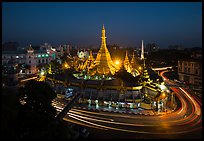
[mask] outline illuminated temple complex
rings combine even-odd
[[[106,78],[113,75],[121,69],[122,66],[122,64],[127,71],[127,72],[131,73],[134,77],[139,75],[141,72],[142,68],[139,63],[135,57],[134,52],[131,61],[129,60],[127,52],[124,60],[123,63],[119,64],[113,62],[110,54],[108,48],[107,50],[106,41],[105,28],[103,24],[102,31],[101,42],[101,46],[97,54],[96,58],[95,60],[92,54],[92,51],[90,51],[90,54],[88,58],[84,63],[80,63],[77,68],[77,70],[83,72],[81,71],[86,72],[85,76],[90,76],[85,78],[95,79],[94,78],[93,76],[96,76],[100,78]]]
[[[169,93],[167,88],[162,81],[158,82],[151,80],[150,76],[147,69],[145,65],[144,49],[143,44],[143,39],[142,44],[141,58],[140,58],[143,63],[139,63],[133,52],[132,58],[128,58],[128,52],[126,51],[124,59],[121,64],[115,64],[112,60],[111,56],[108,49],[107,50],[106,41],[105,28],[103,24],[102,30],[101,45],[95,60],[93,56],[92,51],[90,51],[89,56],[84,62],[78,63],[77,67],[75,67],[78,73],[73,74],[75,77],[66,78],[67,76],[59,78],[58,80],[52,78],[48,76],[46,80],[51,80],[52,83],[56,85],[63,85],[65,88],[70,87],[74,89],[82,92],[83,94],[80,100],[89,100],[93,104],[98,100],[102,102],[107,101],[115,103],[120,102],[129,102],[137,107],[141,102],[148,103],[152,109],[153,108],[158,107],[158,103],[162,104],[166,103],[170,100],[169,97]],[[115,78],[114,75],[122,69],[123,68],[136,79],[129,81],[122,80],[121,78]],[[70,69],[71,64],[64,64]]]

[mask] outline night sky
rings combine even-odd
[[[103,23],[106,29],[107,44],[117,44],[124,47],[137,47],[141,44],[141,40],[144,40],[144,44],[156,42],[161,48],[166,48],[170,45],[181,45],[184,47],[202,47],[202,2],[196,2],[136,2],[78,2],[74,3],[68,2],[35,2],[37,3],[31,2],[2,2],[2,42],[15,41],[19,42],[21,46],[25,46],[31,43],[34,45],[40,45],[47,42],[54,46],[67,43],[76,46],[91,46],[99,48],[101,43],[101,31]]]

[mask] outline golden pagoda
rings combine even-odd
[[[148,71],[145,65],[145,58],[143,58],[143,63],[144,61],[143,67],[143,71],[141,75],[142,81],[144,82],[145,81],[146,82],[150,82],[150,75],[149,77]]]
[[[124,61],[123,62],[124,68],[125,68],[127,72],[131,73],[132,71],[132,67],[129,61],[128,54],[127,56],[127,52],[126,50],[126,55]]]
[[[131,62],[132,69],[132,73],[135,75],[136,72],[136,75],[139,75],[139,71],[138,70],[140,66],[138,62],[136,61],[135,56],[133,51],[133,56]]]
[[[85,62],[83,66],[83,70],[85,70],[89,71],[89,70],[94,64],[94,58],[92,54],[92,51],[90,51],[90,54],[88,58]]]
[[[102,31],[102,36],[101,38],[102,40],[100,49],[98,53],[95,62],[94,60],[94,65],[90,67],[90,72],[91,70],[90,74],[92,75],[96,74],[105,75],[111,74],[114,75],[116,71],[116,66],[114,66],[114,64],[112,60],[109,52],[107,48],[106,43],[105,28],[103,24]]]

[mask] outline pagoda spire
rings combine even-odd
[[[127,51],[126,49],[126,53],[125,57],[123,65],[124,63],[124,67],[127,71],[127,72],[131,73],[132,69],[132,67],[129,61],[128,54],[127,55]]]
[[[98,74],[103,74],[108,75],[109,73],[114,74],[115,74],[116,70],[116,68],[112,60],[109,52],[107,48],[106,43],[105,29],[104,24],[102,27],[101,46],[97,55],[96,59],[94,63],[94,66],[89,69],[92,70],[96,70]]]
[[[144,50],[143,41],[142,39],[142,43],[141,56],[141,60],[145,59],[144,58]]]
[[[135,76],[139,74],[139,70],[138,72],[139,67],[139,63],[136,61],[134,51],[133,52],[133,56],[131,61],[131,65],[133,70],[133,74],[135,74],[132,76]]]
[[[102,38],[101,46],[106,46],[106,39],[107,37],[105,35],[105,28],[103,23],[102,29],[102,33],[101,40]]]

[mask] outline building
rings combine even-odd
[[[4,65],[13,64],[14,66],[18,64],[25,64],[30,66],[30,69],[26,70],[25,74],[36,74],[38,72],[37,67],[40,64],[44,64],[49,63],[56,58],[56,54],[54,50],[50,49],[44,50],[34,50],[30,45],[27,49],[27,50],[9,51],[3,51],[2,54],[2,64]]]
[[[200,59],[190,58],[192,59],[178,60],[178,71],[179,79],[180,81],[188,83],[194,85],[202,86],[202,60]]]

